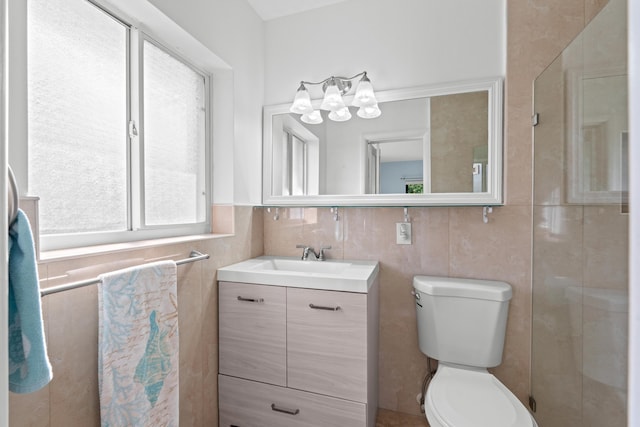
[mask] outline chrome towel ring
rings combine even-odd
[[[7,184],[8,198],[8,223],[9,227],[12,225],[16,218],[18,213],[19,203],[19,199],[18,190],[14,175],[9,165],[7,170],[8,176]]]

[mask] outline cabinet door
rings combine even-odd
[[[219,380],[219,426],[225,427],[366,427],[366,404],[324,396],[302,391],[220,375]]]
[[[230,375],[278,385],[286,385],[286,288],[282,287],[225,282],[220,282],[219,287],[219,372]]]
[[[367,300],[365,294],[292,288],[287,288],[287,334],[288,386],[294,388],[338,397],[366,403],[367,393]]]

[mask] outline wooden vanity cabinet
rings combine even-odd
[[[220,426],[257,427],[317,426],[322,427],[374,427],[377,407],[378,323],[378,283],[377,278],[367,293],[360,293],[229,282],[219,282],[219,398]]]
[[[219,292],[219,373],[282,386],[286,386],[286,288],[274,286],[260,286],[238,283],[220,283]]]

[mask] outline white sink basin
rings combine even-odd
[[[340,274],[353,265],[349,262],[317,261],[304,261],[297,259],[279,258],[267,259],[262,263],[256,265],[254,269],[267,270],[273,270],[294,272],[309,273]]]
[[[366,293],[378,275],[378,263],[374,261],[303,261],[298,258],[264,256],[245,261],[218,269],[218,280],[223,281],[285,286]]]

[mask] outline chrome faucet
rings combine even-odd
[[[309,254],[310,252],[314,255],[316,260],[320,261],[324,261],[326,259],[324,251],[332,248],[331,246],[321,247],[319,253],[316,252],[313,247],[308,246],[300,244],[296,245],[297,248],[303,249],[303,253],[300,259],[304,261],[308,260]]]
[[[311,250],[314,254],[315,256],[315,252],[313,248],[305,245],[299,244],[295,246],[297,247],[295,248],[303,249],[303,253],[301,259],[301,260],[306,261],[308,258],[309,253]]]

